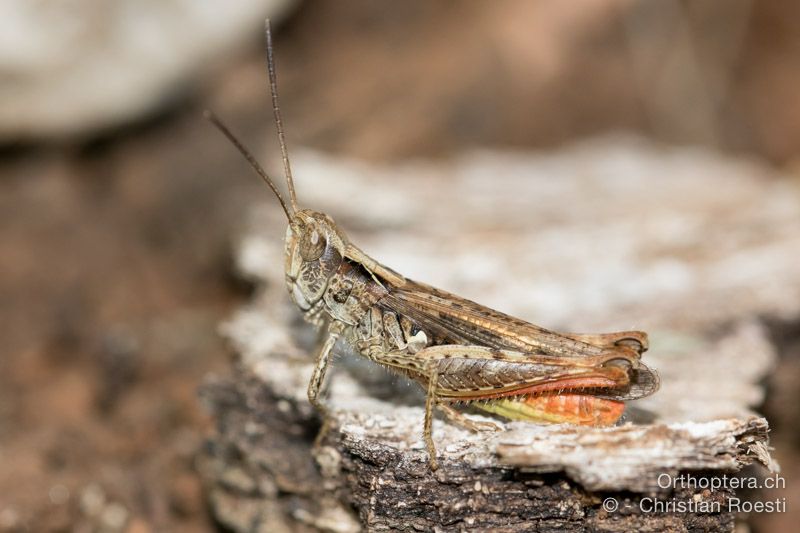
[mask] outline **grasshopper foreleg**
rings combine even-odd
[[[315,447],[322,441],[329,429],[330,421],[330,417],[327,408],[319,398],[326,372],[329,365],[330,355],[335,344],[339,337],[339,333],[329,332],[318,351],[314,370],[307,391],[309,401],[319,412],[323,422],[322,426],[315,440]]]
[[[330,332],[326,337],[321,347],[318,351],[314,370],[307,391],[309,401],[323,416],[327,417],[327,407],[320,401],[319,396],[322,385],[329,363],[330,356],[333,347],[338,339],[339,334]]]

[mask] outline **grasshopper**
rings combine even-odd
[[[305,319],[321,331],[321,340],[308,390],[308,401],[329,421],[320,393],[335,343],[341,338],[364,357],[419,382],[426,392],[423,432],[431,469],[438,467],[432,429],[435,407],[455,423],[471,430],[498,429],[493,423],[471,420],[452,406],[469,403],[476,409],[508,419],[544,423],[569,423],[587,425],[611,425],[622,416],[625,400],[639,399],[658,390],[658,375],[641,362],[641,355],[649,347],[646,333],[638,331],[597,334],[556,333],[425,284],[407,278],[372,258],[352,243],[329,215],[298,206],[279,107],[270,25],[266,24],[267,60],[272,103],[289,194],[288,204],[275,184],[250,153],[218,118],[206,111],[206,117],[233,143],[276,196],[288,220],[285,242],[285,283],[294,303],[300,308]]]

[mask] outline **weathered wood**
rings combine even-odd
[[[446,166],[419,166],[389,171],[324,160],[309,154],[294,159],[301,203],[323,210],[338,201],[339,222],[363,248],[400,271],[552,328],[592,330],[637,328],[651,332],[653,343],[645,358],[662,373],[662,392],[631,405],[623,425],[605,429],[501,422],[502,432],[473,434],[437,419],[433,426],[443,468],[433,474],[428,468],[422,438],[421,395],[412,384],[347,354],[336,361],[326,400],[334,410],[333,425],[318,449],[311,446],[320,422],[305,398],[314,339],[284,295],[277,207],[255,217],[260,227],[246,235],[239,249],[239,267],[261,287],[255,300],[224,327],[239,357],[233,378],[211,380],[202,393],[219,424],[202,464],[217,518],[237,531],[490,529],[496,531],[601,530],[732,530],[732,512],[643,513],[636,503],[643,498],[724,502],[734,491],[659,487],[658,475],[685,472],[708,476],[734,472],[755,460],[777,470],[768,453],[767,422],[752,411],[764,398],[759,384],[776,357],[761,317],[800,315],[800,240],[781,229],[800,222],[796,204],[785,202],[786,183],[766,180],[764,168],[680,149],[663,150],[637,142],[618,140],[585,145],[548,157],[483,154]],[[618,513],[605,513],[601,504],[609,496],[622,504]],[[381,188],[365,182],[369,174]],[[459,198],[442,206],[443,197]]]
[[[419,442],[420,409],[409,409],[386,416],[349,414],[338,420],[343,425],[329,433],[323,445],[312,454],[312,441],[320,424],[292,399],[278,397],[259,379],[240,370],[232,380],[211,382],[205,389],[205,399],[214,405],[221,432],[214,440],[203,466],[217,518],[236,531],[301,531],[315,528],[328,531],[389,530],[416,531],[479,529],[497,531],[633,531],[731,530],[734,518],[731,513],[641,513],[637,503],[645,494],[666,500],[723,502],[734,494],[728,489],[711,491],[680,487],[674,491],[634,492],[633,488],[645,488],[636,480],[617,477],[618,487],[590,490],[597,477],[609,482],[603,471],[594,477],[593,468],[583,468],[580,460],[589,461],[609,442],[596,433],[589,454],[573,449],[565,472],[531,472],[503,465],[506,459],[519,460],[520,454],[494,459],[491,446],[474,436],[438,427],[437,438],[445,451],[440,470],[432,474]],[[683,445],[690,456],[669,456],[669,460],[680,467],[704,465],[703,470],[712,471],[724,463],[726,472],[754,459],[745,452],[749,445],[764,442],[764,419],[755,419],[730,433],[730,443],[718,443],[703,450],[701,457],[692,457],[690,450],[702,448],[705,441],[682,435],[671,444],[667,433],[660,441],[680,450]],[[501,439],[502,446],[519,448],[523,438],[546,447],[550,436],[518,428]],[[647,448],[629,445],[630,454],[644,456],[640,467],[655,475],[655,465],[647,463]],[[607,514],[601,506],[604,498],[615,497],[625,511]],[[610,469],[625,462],[624,446],[619,444],[615,459],[604,464]],[[568,447],[570,428],[562,428],[561,439],[550,447]],[[565,464],[548,455],[544,469],[563,469]],[[523,464],[542,463],[539,457],[522,457]],[[724,440],[723,434],[731,428],[714,428],[720,431],[711,440]],[[721,459],[708,455],[711,450],[719,451]],[[658,433],[658,426],[650,426],[649,432]],[[619,488],[627,482],[629,490]]]

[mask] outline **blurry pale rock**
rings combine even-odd
[[[800,189],[797,182],[754,159],[732,157],[701,149],[668,147],[633,137],[611,136],[574,144],[558,151],[538,153],[479,151],[467,153],[444,163],[413,162],[385,167],[295,150],[292,160],[300,205],[330,214],[357,244],[374,258],[405,275],[552,328],[607,329],[616,327],[698,332],[760,315],[791,321],[800,314]],[[283,253],[278,244],[286,225],[265,187],[265,206],[253,218],[258,230],[245,237],[241,265],[250,277],[282,279],[281,261],[268,254]]]
[[[280,17],[294,0],[216,0],[197,2],[182,0],[75,0],[52,2],[31,2],[27,0],[6,0],[0,3],[0,140],[55,138],[85,135],[102,129],[115,127],[144,116],[176,95],[205,69],[257,35],[265,17]]]

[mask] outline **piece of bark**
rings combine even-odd
[[[657,476],[685,472],[713,476],[737,471],[754,460],[777,470],[768,453],[767,422],[752,411],[764,398],[759,382],[773,365],[775,353],[761,318],[800,316],[800,239],[791,230],[800,220],[797,204],[786,200],[789,186],[751,162],[725,159],[693,150],[665,149],[620,138],[581,145],[550,156],[482,153],[446,165],[420,164],[387,170],[305,154],[294,159],[301,205],[343,213],[340,223],[357,243],[394,269],[548,327],[599,331],[638,328],[651,332],[652,346],[643,358],[662,373],[662,390],[650,398],[631,403],[625,424],[608,429],[499,422],[502,432],[473,434],[437,419],[433,426],[442,469],[430,473],[422,438],[422,396],[414,386],[350,355],[335,361],[326,400],[334,411],[332,428],[316,451],[311,446],[320,422],[305,398],[312,365],[313,335],[284,295],[278,208],[254,216],[259,228],[246,234],[239,249],[239,268],[261,288],[255,300],[224,327],[240,358],[234,378],[209,382],[203,393],[220,426],[202,463],[217,518],[237,531],[321,530],[562,530],[731,530],[733,512],[642,513],[637,503],[642,498],[726,502],[733,490],[661,489]],[[618,513],[605,513],[600,503],[608,496],[622,503]]]
[[[520,426],[496,436],[472,435],[437,423],[435,431],[442,458],[440,470],[431,473],[420,439],[421,410],[407,407],[395,413],[393,405],[385,404],[387,415],[351,412],[337,414],[337,424],[313,453],[312,442],[319,422],[292,399],[280,397],[261,380],[240,369],[233,379],[209,383],[204,390],[205,399],[213,406],[221,430],[212,443],[203,464],[216,516],[223,524],[237,531],[347,531],[369,530],[440,531],[477,530],[508,531],[632,531],[732,530],[733,513],[642,513],[637,504],[644,496],[667,501],[697,501],[724,506],[734,492],[728,489],[710,491],[680,487],[672,491],[659,490],[656,482],[646,484],[647,490],[638,494],[634,488],[645,488],[639,480],[626,477],[634,472],[631,461],[652,476],[683,470],[688,466],[701,468],[697,478],[735,470],[757,456],[747,451],[764,443],[766,426],[762,418],[733,427],[733,422],[697,428],[702,437],[650,425],[651,439],[620,444],[614,458],[600,465],[584,468],[606,446],[639,426],[612,428],[605,439],[600,432],[585,431],[595,440],[586,454],[572,447],[565,463],[549,453],[523,458],[524,465],[541,464],[545,473],[505,466],[506,458],[519,461],[525,438],[553,452],[569,448],[571,428],[544,428],[561,432],[558,442],[549,442],[554,432]],[[602,501],[613,497],[623,509],[618,514],[603,511]],[[669,447],[660,454],[647,453],[654,440]],[[589,487],[611,483],[618,485],[597,490]],[[499,461],[492,452],[496,444],[500,451]],[[670,455],[671,449],[688,455]],[[613,472],[623,466],[624,474]]]

